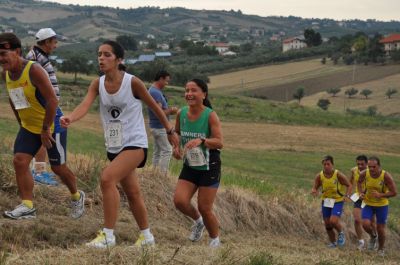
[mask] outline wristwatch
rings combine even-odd
[[[204,146],[206,139],[205,137],[200,137],[201,141],[201,145],[202,143]]]

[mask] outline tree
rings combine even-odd
[[[327,93],[332,95],[332,97],[336,97],[336,93],[337,94],[342,90],[339,88],[329,88],[327,91]]]
[[[324,56],[321,60],[322,65],[323,64],[326,64],[326,58]]]
[[[366,111],[369,116],[376,116],[377,114],[377,107],[375,106],[369,106]]]
[[[317,106],[324,110],[328,110],[328,108],[331,103],[328,99],[319,99],[318,103],[317,101]]]
[[[179,47],[183,49],[187,49],[189,47],[194,45],[192,41],[186,40],[181,40],[179,44]]]
[[[375,34],[374,37],[369,40],[368,45],[367,51],[368,53],[368,57],[371,61],[376,63],[377,62],[377,58],[385,55],[384,46],[380,41],[381,40],[383,36],[380,34]]]
[[[153,49],[151,50],[157,49],[157,43],[155,39],[150,39],[147,46],[148,49]]]
[[[77,82],[77,75],[78,73],[89,74],[92,69],[92,65],[89,64],[87,58],[80,55],[74,54],[69,58],[65,58],[67,59],[63,62],[59,68],[61,72],[72,73],[74,74],[74,84],[78,83]]]
[[[332,60],[334,65],[335,65],[337,64],[339,59],[340,59],[341,55],[341,54],[337,52],[332,54],[331,59]]]
[[[366,99],[368,99],[368,96],[373,93],[370,89],[364,89],[359,93],[364,96],[365,96]]]
[[[299,89],[298,87],[293,95],[293,98],[298,100],[299,104],[300,104],[301,99],[305,96],[305,92],[304,87],[299,87]]]
[[[304,31],[304,35],[305,41],[309,47],[314,46],[318,46],[322,43],[322,39],[320,33],[316,32],[312,29],[305,29]]]
[[[116,37],[116,40],[125,50],[136,51],[138,48],[137,42],[133,35],[120,35]]]
[[[350,88],[346,90],[345,91],[345,95],[348,95],[349,99],[350,98],[358,93],[358,90],[353,87],[351,88]]]
[[[389,98],[387,99],[391,99],[391,96],[397,93],[398,92],[397,89],[391,88],[390,88],[386,91],[385,95]]]
[[[392,51],[390,54],[390,56],[394,62],[400,62],[400,50],[395,50],[397,51]]]
[[[253,46],[250,42],[246,42],[248,43],[245,43],[241,45],[240,46],[240,50],[243,52],[251,52],[253,50]]]

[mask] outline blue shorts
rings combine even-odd
[[[353,208],[357,208],[361,209],[362,201],[360,198],[359,201],[358,199],[355,203],[354,201]]]
[[[389,210],[389,206],[388,205],[384,206],[372,206],[366,205],[362,210],[362,219],[372,220],[373,215],[375,214],[376,216],[377,224],[386,224]]]
[[[333,208],[325,207],[323,205],[323,200],[321,205],[322,209],[322,214],[324,219],[331,217],[332,215],[340,217],[342,213],[344,203],[343,201],[339,202],[335,202],[334,206]]]
[[[33,133],[29,131],[22,127],[21,126],[17,136],[14,145],[14,154],[19,153],[31,154],[34,157],[42,145],[41,139],[41,135]],[[47,150],[49,161],[51,165],[60,165],[65,164],[66,160],[66,150],[67,134],[67,130],[63,130],[63,132],[59,133],[53,133],[52,135],[56,142],[52,143],[52,147]]]

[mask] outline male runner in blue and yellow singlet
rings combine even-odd
[[[385,255],[384,248],[386,236],[385,235],[385,231],[389,210],[389,198],[396,196],[397,192],[396,186],[391,174],[381,168],[380,159],[377,157],[373,156],[368,159],[368,168],[362,172],[360,174],[358,182],[358,189],[360,193],[360,197],[362,198],[364,203],[362,211],[363,228],[370,236],[370,240],[368,246],[368,250],[374,250],[376,245],[376,241],[378,241],[378,251],[379,255],[383,256]],[[376,215],[377,228],[376,226],[377,235],[372,224],[372,219],[374,215]]]
[[[322,187],[322,203],[321,208],[326,230],[330,241],[328,247],[333,248],[337,246],[344,246],[345,242],[345,235],[341,224],[340,223],[340,219],[342,212],[345,199],[349,197],[349,193],[351,190],[351,185],[346,176],[335,168],[334,170],[334,165],[333,156],[327,155],[322,159],[323,170],[318,173],[315,178],[313,187],[311,192],[313,196],[317,196],[319,187]],[[338,232],[338,238],[336,242],[336,236],[334,229]],[[345,192],[345,186],[347,189]]]
[[[85,195],[83,191],[78,191],[75,176],[66,165],[66,133],[54,133],[54,121],[58,103],[57,99],[47,74],[39,64],[26,60],[21,57],[21,43],[17,36],[12,33],[2,33],[0,36],[0,65],[3,70],[2,76],[6,83],[10,104],[20,125],[20,129],[17,135],[14,146],[14,156],[13,161],[19,193],[22,203],[12,210],[4,212],[4,216],[13,219],[24,219],[36,217],[36,210],[33,205],[33,180],[29,168],[29,164],[39,149],[43,144],[47,149],[52,170],[60,177],[71,193],[72,218],[79,218],[84,213],[84,201]]]

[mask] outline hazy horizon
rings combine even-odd
[[[295,0],[249,0],[245,1],[239,0],[204,0],[200,2],[195,2],[188,0],[166,0],[162,1],[150,0],[135,1],[117,0],[102,1],[92,0],[51,0],[50,2],[56,2],[64,4],[72,4],[126,8],[134,8],[146,6],[157,6],[161,8],[178,7],[199,10],[205,9],[210,10],[240,10],[245,14],[251,15],[268,16],[294,16],[306,18],[326,18],[340,20],[358,19],[363,20],[372,19],[384,21],[396,20],[400,20],[399,9],[400,11],[400,1],[396,0],[383,0],[379,1],[371,0],[355,0],[351,1],[345,0],[328,1],[312,0],[305,0],[301,1]]]

